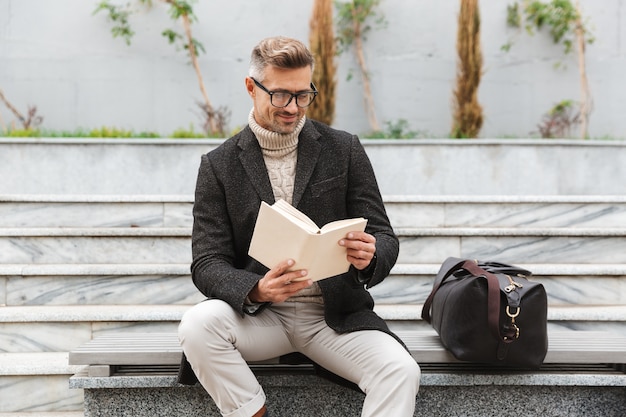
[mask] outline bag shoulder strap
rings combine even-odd
[[[461,268],[461,266],[467,261],[464,259],[452,257],[448,257],[444,262],[440,268],[434,282],[432,291],[431,292],[424,303],[421,315],[422,319],[431,324],[431,316],[430,312],[433,299],[436,292],[446,279],[455,271]]]
[[[491,333],[497,340],[508,341],[509,339],[501,335],[500,328],[500,286],[498,278],[493,274],[480,267],[476,262],[468,261],[463,266],[464,269],[476,276],[483,276],[487,279],[488,289],[488,325]]]

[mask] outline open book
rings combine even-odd
[[[271,268],[280,262],[287,259],[293,259],[295,263],[291,270],[308,269],[308,275],[301,280],[310,279],[316,281],[347,272],[350,265],[346,257],[346,249],[338,244],[339,240],[346,237],[349,232],[364,231],[367,221],[363,218],[357,218],[334,221],[319,228],[309,217],[282,199],[272,205],[262,202],[260,208],[248,254],[267,267]]]

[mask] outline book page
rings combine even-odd
[[[271,207],[276,210],[280,211],[298,221],[301,222],[303,227],[304,227],[312,233],[319,233],[320,230],[316,223],[311,220],[310,218],[300,211],[284,200],[280,199],[274,203]]]
[[[320,233],[327,233],[339,229],[346,229],[347,232],[352,231],[363,231],[365,226],[367,222],[364,218],[354,218],[352,219],[347,219],[334,221],[326,224],[320,229]],[[353,230],[348,230],[353,224],[356,228]],[[361,224],[364,226],[361,229]]]

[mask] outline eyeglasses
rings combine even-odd
[[[301,108],[305,108],[311,105],[318,93],[313,83],[310,84],[312,91],[306,91],[295,93],[291,93],[283,91],[270,91],[253,77],[250,77],[258,87],[270,95],[270,102],[274,107],[281,108],[287,107],[295,97],[297,106]]]

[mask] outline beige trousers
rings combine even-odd
[[[339,334],[327,326],[323,313],[323,306],[312,303],[286,302],[272,305],[256,316],[242,316],[221,300],[207,300],[193,307],[185,313],[179,326],[179,338],[184,352],[201,384],[213,399],[224,417],[250,417],[265,404],[265,393],[245,361],[265,360],[296,351],[300,352],[326,369],[358,385],[366,395],[362,411],[362,417],[411,417],[414,413],[416,396],[419,386],[420,368],[408,352],[391,336],[383,332],[370,330]]]

